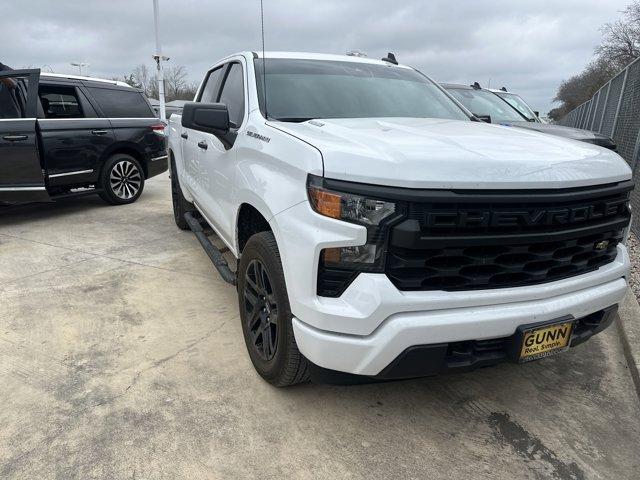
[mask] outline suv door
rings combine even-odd
[[[36,125],[37,96],[40,70],[13,70],[0,73],[0,202],[45,201],[50,200],[45,185],[42,166],[38,150],[38,143]]]
[[[43,147],[43,154],[49,189],[53,194],[71,187],[89,184],[96,182],[100,172],[100,163],[106,151],[114,142],[114,134],[108,119],[100,118],[80,88],[80,84],[75,82],[50,82],[42,81],[39,88],[39,97],[42,108],[38,115]]]

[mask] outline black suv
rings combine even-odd
[[[122,82],[42,73],[38,70],[0,70],[0,203],[12,203],[53,200],[97,193],[109,204],[131,204],[141,195],[145,180],[166,171],[168,167],[164,123],[157,119],[146,97],[138,90]]]

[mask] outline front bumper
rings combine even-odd
[[[549,322],[562,317],[581,319],[619,303],[627,292],[627,282],[621,278],[602,285],[567,294],[539,300],[476,307],[456,308],[431,311],[398,313],[391,316],[373,333],[365,336],[347,335],[319,330],[304,323],[297,318],[293,318],[293,328],[298,348],[312,363],[326,369],[366,376],[379,376],[383,378],[402,378],[439,373],[444,367],[444,356],[449,344],[473,340],[494,339],[512,336],[520,325],[542,322]],[[430,352],[432,364],[415,365],[414,370],[407,368],[406,358],[400,371],[405,373],[394,372],[393,364],[403,353],[416,346],[423,346],[422,353],[426,352],[425,345],[435,349]],[[584,341],[588,336],[583,335],[580,339]],[[491,359],[494,364],[501,359]]]
[[[518,362],[517,354],[521,347],[521,337],[517,332],[510,336],[493,339],[412,346],[406,349],[378,374],[374,376],[357,375],[323,368],[314,364],[310,365],[311,379],[317,383],[342,384],[367,383],[378,381],[405,379],[429,376],[446,373],[464,372],[505,362]],[[575,321],[570,346],[575,347],[609,327],[615,318],[617,304]]]
[[[408,348],[419,345],[433,345],[472,340],[492,339],[512,336],[519,325],[550,321],[567,316],[579,319],[619,303],[626,293],[630,262],[626,248],[619,244],[616,260],[592,272],[545,284],[499,289],[464,291],[399,291],[384,274],[360,274],[339,298],[320,297],[315,293],[319,253],[324,248],[362,244],[366,237],[364,228],[315,214],[305,201],[277,215],[270,221],[279,246],[290,300],[295,338],[301,352],[314,364],[326,369],[368,376],[377,376]]]

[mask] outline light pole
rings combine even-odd
[[[157,61],[158,79],[158,87],[160,110],[160,118],[166,123],[165,95],[164,86],[164,81],[163,62],[170,59],[161,55],[162,54],[159,31],[159,11],[158,0],[153,0],[154,12],[156,54],[152,57]]]
[[[71,62],[70,64],[73,66],[77,66],[79,69],[79,75],[82,76],[82,68],[90,66],[90,64],[89,63],[77,62]]]

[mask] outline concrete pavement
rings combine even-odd
[[[466,374],[366,386],[332,387],[311,384],[289,389],[273,389],[256,375],[244,349],[234,288],[221,281],[194,237],[174,227],[167,175],[151,180],[139,202],[125,207],[109,207],[96,198],[69,200],[59,204],[22,206],[0,212],[0,463],[0,479],[148,479],[245,478],[526,479],[633,479],[640,470],[640,407],[616,324],[589,342],[561,355],[522,366],[507,364]]]

